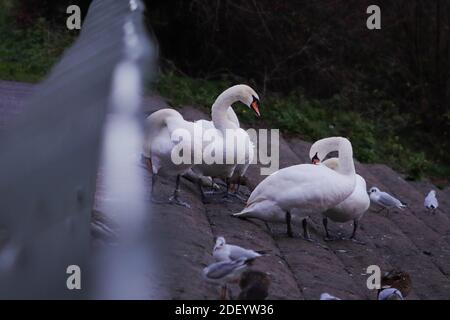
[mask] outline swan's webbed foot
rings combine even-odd
[[[190,209],[191,207],[188,203],[181,200],[177,197],[173,196],[168,199],[165,200],[157,199],[156,198],[152,196],[151,199],[151,201],[153,204],[164,205],[168,204],[173,205],[177,205],[185,207]]]
[[[172,196],[171,198],[170,196],[168,203],[171,204],[178,205],[189,209],[191,208],[190,204],[180,199],[176,196]]]

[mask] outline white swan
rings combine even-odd
[[[224,135],[227,128],[232,128],[238,130],[238,140],[246,142],[248,135],[244,130],[238,128],[238,122],[235,113],[229,114],[230,105],[235,102],[240,101],[250,107],[259,115],[259,99],[254,90],[245,85],[236,85],[224,91],[216,100],[212,107],[212,125],[210,121],[202,120],[194,122],[186,121],[180,113],[172,109],[162,109],[153,113],[146,119],[145,126],[146,131],[143,148],[143,155],[148,168],[152,173],[152,201],[159,202],[154,197],[155,185],[158,175],[177,176],[175,192],[168,202],[190,207],[189,205],[179,199],[180,176],[190,169],[194,162],[194,152],[203,151],[205,147],[212,147],[203,141],[203,133],[199,136],[193,133],[197,131],[202,132],[207,129],[218,130],[217,134]],[[228,165],[214,164],[209,166],[201,164],[196,171],[204,176],[228,178],[233,172],[235,165]],[[173,148],[180,145],[190,151],[191,161],[175,164],[172,159]],[[180,129],[187,134],[180,139],[176,133]],[[231,152],[225,149],[224,153]],[[218,144],[218,141],[213,141]]]
[[[186,121],[180,113],[172,109],[161,109],[151,114],[145,121],[145,135],[143,149],[143,156],[147,165],[148,169],[152,171],[152,201],[159,202],[154,198],[155,186],[158,176],[176,176],[176,187],[173,196],[169,198],[169,202],[189,207],[188,204],[179,199],[179,195],[180,177],[192,166],[192,162],[188,163],[175,164],[172,160],[172,150],[180,141],[174,139],[174,132],[178,129],[182,128],[191,133],[185,137],[182,143],[193,148],[195,143],[197,148],[201,148],[201,141],[195,141],[192,139],[195,125],[194,122]]]
[[[303,213],[315,213],[325,211],[339,204],[352,193],[355,186],[355,170],[353,160],[352,144],[346,139],[341,137],[330,137],[318,141],[311,147],[322,158],[332,151],[339,151],[339,168],[335,171],[327,167],[311,164],[302,164],[284,168],[267,177],[254,189],[247,202],[247,206],[239,213],[233,215],[237,217],[243,217],[256,218],[267,221],[286,221],[288,236],[292,237],[291,220],[291,210],[297,208]],[[306,232],[306,218],[303,225]]]
[[[250,147],[245,149],[246,154],[245,155],[245,162],[242,164],[236,164],[232,175],[230,178],[230,184],[236,184],[237,186],[236,190],[234,191],[234,195],[238,198],[240,198],[239,193],[239,189],[242,182],[242,178],[245,174],[249,166],[252,162],[254,158],[254,145],[252,141],[249,142]],[[240,123],[238,118],[232,107],[228,107],[227,114],[227,119],[231,122],[236,125],[236,127],[240,128]],[[202,123],[203,127],[209,129],[214,128],[214,121],[200,120],[197,122]],[[201,192],[202,194],[202,198],[205,200],[203,189],[200,187]],[[202,171],[202,169],[198,169],[198,173]]]
[[[335,222],[345,223],[353,219],[353,232],[350,238],[354,240],[360,219],[368,209],[370,205],[370,199],[367,193],[366,184],[365,180],[360,175],[356,174],[356,184],[354,189],[350,196],[336,206],[323,212],[324,217],[323,219],[323,223],[326,233],[326,240],[332,240],[328,231],[328,218]],[[333,170],[338,170],[339,164],[339,160],[336,158],[329,158],[321,163]]]
[[[220,178],[227,182],[227,190],[226,195],[229,196],[229,180],[235,171],[236,167],[239,167],[237,174],[243,175],[253,159],[254,147],[247,132],[239,127],[239,122],[234,112],[229,111],[232,104],[239,101],[245,104],[252,109],[259,117],[259,98],[257,94],[253,89],[246,85],[236,85],[229,88],[219,95],[212,106],[212,123],[216,131],[216,138],[210,143],[203,143],[203,150],[207,149],[216,151],[223,147],[223,154],[222,163],[207,163],[197,164],[193,167],[193,171],[204,176],[209,176],[213,178]],[[202,120],[195,122],[202,125],[204,129],[212,129],[209,121]],[[226,161],[227,154],[232,153],[234,156],[231,162]],[[233,134],[235,143],[228,140],[230,138],[229,134]],[[202,189],[202,199],[205,199]]]

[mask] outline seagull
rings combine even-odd
[[[395,288],[386,288],[379,292],[378,296],[378,300],[404,300],[402,293],[397,289]]]
[[[341,299],[327,293],[322,293],[320,296],[320,300],[341,300]]]
[[[435,211],[438,207],[438,201],[436,197],[436,192],[435,190],[431,190],[425,198],[424,203],[425,208],[432,211],[434,213]]]
[[[216,261],[231,261],[236,260],[240,258],[254,259],[261,256],[261,254],[255,251],[248,249],[243,248],[239,246],[235,245],[226,244],[225,238],[221,236],[216,239],[215,245],[213,249],[213,256]]]
[[[209,265],[203,269],[203,276],[206,281],[212,283],[221,285],[221,292],[220,299],[222,300],[226,299],[227,291],[227,285],[228,283],[237,281],[239,278],[241,273],[247,268],[248,264],[253,259],[241,258],[231,261],[224,261],[213,263]]]
[[[403,210],[403,209],[407,207],[407,205],[403,203],[399,200],[391,195],[385,192],[380,191],[377,187],[372,187],[369,191],[369,196],[371,201],[383,207],[382,208],[382,209],[377,212],[379,212],[384,211],[382,210],[387,209],[388,214],[389,213],[389,209],[394,208],[398,208]]]

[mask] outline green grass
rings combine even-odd
[[[351,95],[345,94],[337,95],[329,99],[313,99],[305,97],[301,89],[286,96],[270,94],[262,98],[261,119],[256,119],[251,111],[247,108],[234,108],[240,119],[249,126],[260,127],[261,121],[267,128],[277,128],[287,135],[298,135],[305,140],[312,141],[329,136],[345,136],[351,140],[356,158],[365,163],[383,163],[404,174],[408,179],[417,180],[425,176],[431,178],[441,186],[447,184],[450,179],[450,166],[426,158],[424,151],[416,151],[406,143],[409,137],[403,138],[401,132],[406,128],[408,121],[403,115],[396,113],[394,104],[377,92],[373,93],[361,92]],[[178,75],[173,72],[162,73],[156,84],[156,91],[168,99],[175,108],[184,105],[193,105],[200,106],[204,111],[209,112],[211,106],[218,94],[233,83],[229,80],[209,81],[202,79],[195,79]],[[356,101],[364,101],[363,109],[369,111],[364,114],[356,111],[347,111],[358,109],[352,104],[361,103]],[[376,116],[381,109],[383,117]]]
[[[62,26],[60,29],[50,25],[45,19],[41,18],[31,27],[26,29],[17,28],[9,14],[12,9],[12,3],[7,1],[0,5],[0,32],[1,36],[0,47],[0,79],[5,80],[11,80],[29,82],[35,82],[41,80],[49,71],[52,65],[56,62],[63,52],[75,39],[75,34],[71,33]]]

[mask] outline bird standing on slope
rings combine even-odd
[[[315,143],[320,153],[319,158],[324,158],[329,152],[338,151],[339,155],[339,168],[335,171],[325,166],[310,164],[296,165],[281,169],[267,177],[256,187],[248,199],[246,207],[239,213],[232,214],[236,217],[257,218],[266,221],[280,222],[285,221],[287,225],[287,233],[289,237],[293,237],[291,225],[291,210],[299,209],[303,215],[326,211],[344,201],[353,191],[355,187],[355,172],[351,142],[343,137],[332,137],[320,140]],[[308,235],[306,217],[303,221],[304,236],[307,240],[311,240]]]
[[[227,284],[229,283],[238,281],[242,272],[247,268],[248,264],[251,260],[244,258],[240,258],[232,261],[223,261],[214,263],[209,265],[203,269],[203,276],[206,281],[212,283],[221,285],[221,292],[220,299],[226,299],[227,293]]]
[[[436,196],[436,192],[435,190],[431,190],[426,197],[424,201],[424,205],[426,209],[431,210],[432,213],[435,213],[435,211],[438,207],[438,201]]]
[[[360,244],[364,243],[355,239],[356,232],[358,228],[359,221],[370,206],[370,200],[366,190],[366,182],[360,175],[356,174],[356,185],[351,195],[338,205],[323,212],[323,223],[326,234],[325,240],[328,241],[338,239],[336,238],[330,237],[328,229],[328,218],[335,222],[344,223],[353,220],[353,232],[349,239]],[[337,170],[339,165],[339,160],[336,158],[329,158],[321,163],[333,170]],[[320,159],[318,159],[317,154],[312,148],[313,153],[309,155],[312,157],[312,162],[317,164],[320,163]]]
[[[257,116],[260,116],[259,108],[260,104],[258,95],[252,88],[246,85],[235,85],[222,92],[217,98],[211,108],[212,126],[210,121],[196,121],[206,129],[211,130],[209,134],[215,136],[212,142],[204,142],[203,146],[204,154],[210,154],[212,158],[216,158],[219,153],[223,156],[219,159],[203,159],[202,164],[197,164],[192,168],[196,173],[214,178],[219,178],[225,181],[227,185],[225,197],[232,195],[229,191],[230,185],[230,180],[237,169],[236,175],[243,176],[254,157],[254,147],[247,132],[239,127],[239,120],[229,112],[230,106],[234,103],[239,101],[243,103],[253,110]],[[203,191],[200,187],[200,189],[203,201],[205,198]]]
[[[172,153],[175,147],[182,146],[185,150],[189,150],[191,156],[193,150],[200,149],[201,151],[202,143],[194,139],[195,123],[186,121],[180,113],[172,109],[166,108],[157,111],[151,114],[145,121],[145,135],[143,149],[143,157],[147,166],[148,170],[152,172],[152,188],[151,193],[153,202],[158,203],[165,203],[155,199],[155,184],[159,176],[176,176],[176,186],[173,195],[169,200],[169,203],[190,207],[187,203],[179,199],[180,185],[181,176],[191,168],[193,163],[192,158],[180,163],[175,163],[172,158]],[[175,137],[175,133],[181,130],[185,133],[182,137]]]
[[[389,210],[392,208],[397,208],[402,210],[407,207],[407,205],[391,195],[385,192],[380,191],[377,187],[372,187],[369,191],[370,200],[375,203],[381,206],[383,208],[376,213],[378,213],[386,209],[388,214],[389,214]]]
[[[213,249],[213,256],[216,261],[227,261],[236,260],[240,258],[254,259],[261,256],[261,254],[255,251],[248,249],[243,248],[239,246],[227,244],[224,237],[218,237],[215,245]]]

